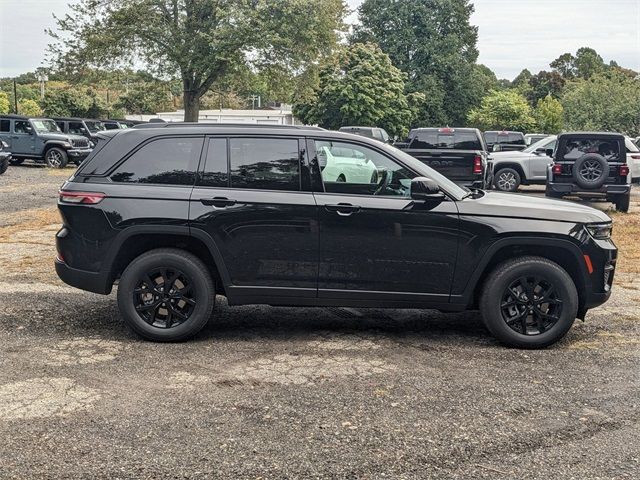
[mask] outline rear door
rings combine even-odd
[[[16,120],[13,122],[14,126],[13,131],[10,137],[10,148],[13,154],[28,155],[35,155],[35,140],[36,138],[34,129],[28,120]]]
[[[386,154],[372,147],[350,142],[327,140],[309,140],[314,175],[320,223],[320,255],[318,293],[320,298],[359,300],[379,300],[417,302],[448,302],[458,245],[458,216],[455,202],[447,200],[429,203],[413,201],[410,197],[410,183],[416,174]],[[335,164],[344,170],[336,171]]]
[[[313,195],[309,190],[309,176],[305,161],[304,140],[294,137],[226,136],[210,136],[206,143],[205,160],[190,201],[190,218],[192,235],[205,238],[214,245],[224,266],[221,273],[229,300],[242,302],[242,298],[266,296],[290,296],[315,298],[317,294],[318,238],[317,208]]]

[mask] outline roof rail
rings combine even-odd
[[[139,124],[132,127],[137,129],[144,128],[165,128],[188,127],[219,128],[250,128],[279,129],[326,130],[316,126],[292,125],[281,125],[259,124],[229,123],[217,123],[195,122],[168,122],[164,123],[158,122],[150,123]]]

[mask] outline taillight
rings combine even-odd
[[[552,169],[552,173],[555,174],[562,174],[562,165],[560,164],[553,164]]]
[[[474,158],[473,171],[474,174],[482,174],[483,171],[482,166],[482,158],[479,156],[475,156]]]
[[[453,133],[456,131],[452,128],[446,127],[445,128],[441,128],[439,129],[439,133]]]
[[[626,165],[621,165],[619,168],[619,172],[620,176],[627,176],[629,173],[629,167]]]
[[[98,204],[107,196],[103,193],[97,192],[88,192],[66,191],[61,190],[59,193],[59,199],[61,202],[75,204]]]

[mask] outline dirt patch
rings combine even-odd
[[[47,365],[56,366],[81,365],[91,364],[109,361],[115,359],[124,348],[123,344],[120,342],[109,340],[85,338],[76,338],[72,339],[59,341],[47,346],[41,346],[34,348],[34,357]]]
[[[640,273],[640,216],[637,212],[625,214],[614,212],[607,213],[612,217],[614,222],[613,233],[613,239],[619,251],[617,266],[617,270],[621,272],[632,273]]]
[[[72,413],[91,409],[93,403],[100,399],[100,393],[96,390],[81,386],[69,378],[36,378],[24,381],[0,385],[0,419],[10,420],[62,416]]]

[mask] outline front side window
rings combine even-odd
[[[382,154],[367,147],[348,143],[321,140],[315,142],[317,158],[324,186],[325,192],[361,195],[376,195],[410,197],[410,187],[411,181],[416,175],[411,171]]]
[[[69,133],[72,134],[77,134],[81,135],[86,132],[85,131],[83,124],[80,122],[69,122]]]
[[[41,133],[56,133],[60,132],[60,130],[55,122],[51,120],[32,120],[33,125],[36,130]]]
[[[619,145],[617,141],[613,139],[570,139],[566,144],[564,149],[563,156],[563,160],[576,160],[586,154],[599,154],[609,161],[615,160],[619,158]]]
[[[195,180],[197,166],[202,148],[203,141],[202,137],[185,137],[177,138],[159,138],[146,144],[134,153],[117,168],[110,178],[114,182],[137,183],[183,185],[193,185]]]
[[[280,139],[274,138],[270,139],[254,138],[230,138],[230,176],[232,188],[239,188],[300,191],[300,153],[297,139]]]

